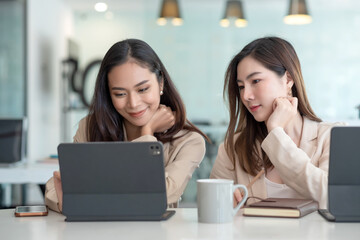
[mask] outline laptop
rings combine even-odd
[[[10,166],[21,163],[25,162],[25,157],[26,129],[26,118],[9,118],[5,119],[0,119],[0,167],[6,166]]]
[[[328,209],[319,209],[319,213],[325,218],[330,221],[341,222],[360,222],[360,140],[360,126],[341,126],[337,127],[333,127],[331,131],[329,168],[328,183]]]
[[[165,220],[173,215],[176,211],[167,211],[167,201],[164,168],[163,153],[163,145],[159,142],[93,142],[89,143],[63,143],[58,146],[58,153],[63,192],[63,213],[66,217],[66,221],[156,221]]]

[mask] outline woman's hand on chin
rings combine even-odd
[[[171,108],[164,105],[159,105],[158,109],[148,123],[142,127],[141,131],[141,135],[152,135],[155,133],[163,132],[168,130],[170,128],[175,124],[175,112],[172,111]]]
[[[269,118],[266,122],[266,125],[269,133],[273,128],[280,127],[285,128],[290,121],[296,116],[298,109],[297,111],[298,103],[298,99],[295,97],[279,97],[281,98],[276,98],[273,103],[273,111]]]

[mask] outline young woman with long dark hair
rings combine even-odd
[[[231,61],[226,72],[224,90],[229,106],[230,120],[224,143],[220,145],[217,158],[212,170],[211,177],[232,179],[237,183],[248,185],[258,175],[260,176],[249,189],[249,196],[263,198],[271,197],[290,198],[310,198],[319,202],[321,208],[325,208],[327,203],[327,183],[329,156],[330,128],[335,124],[325,123],[314,114],[307,97],[299,60],[293,46],[285,40],[277,37],[265,37],[253,41],[244,47]],[[238,202],[242,199],[241,194],[237,191],[234,197]],[[253,202],[255,198],[250,198],[248,202]]]
[[[205,151],[204,138],[208,138],[186,118],[185,106],[166,69],[154,50],[146,42],[136,39],[128,39],[114,44],[108,51],[102,61],[96,82],[94,94],[88,115],[80,121],[78,129],[73,142],[132,141],[159,141],[163,143],[164,149],[164,158],[166,185],[168,204],[177,203],[194,171],[199,165],[203,158]],[[50,208],[56,211],[62,211],[62,186],[59,172],[54,172],[54,177],[50,179],[46,185],[45,201]]]

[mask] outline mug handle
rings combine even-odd
[[[248,197],[248,192],[247,187],[243,185],[238,184],[233,186],[233,194],[234,192],[237,188],[245,190],[244,191],[244,195],[242,201],[239,202],[237,206],[233,209],[233,216],[239,211],[240,207],[244,204]]]

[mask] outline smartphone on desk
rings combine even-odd
[[[15,209],[15,216],[17,217],[34,216],[44,216],[48,215],[48,210],[46,206],[17,206]]]

